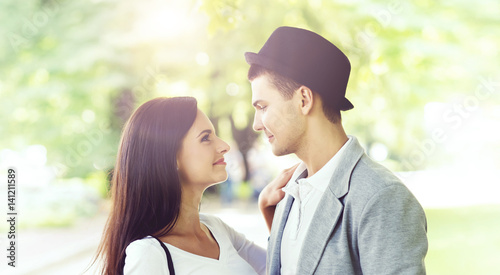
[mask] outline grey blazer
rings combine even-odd
[[[296,249],[301,249],[298,264],[298,275],[310,274],[425,274],[424,259],[428,249],[426,217],[421,205],[401,181],[391,172],[368,157],[354,136],[353,141],[348,144],[339,166],[333,175],[313,217],[309,231],[306,235],[303,247]],[[280,259],[282,235],[293,200],[293,197],[287,195],[277,206],[270,235],[267,258],[267,274],[280,274]]]

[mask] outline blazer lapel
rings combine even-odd
[[[314,271],[320,260],[324,250],[342,212],[343,206],[341,202],[330,192],[326,192],[323,196],[318,206],[318,209],[315,213],[311,223],[309,232],[306,235],[302,249],[300,253],[300,261],[298,269],[298,274],[313,274]]]
[[[335,227],[342,213],[344,207],[340,199],[348,193],[349,187],[349,182],[352,171],[357,163],[364,153],[363,149],[358,142],[356,138],[351,136],[353,139],[347,148],[341,162],[332,176],[328,187],[322,197],[318,205],[310,226],[310,230],[306,235],[303,246],[300,253],[300,261],[298,269],[298,274],[313,274],[318,264]]]
[[[268,270],[267,274],[273,275],[276,274],[280,274],[281,265],[280,260],[281,245],[282,237],[285,225],[294,199],[292,196],[287,195],[277,206],[273,220],[273,225],[271,231],[268,248],[267,255],[267,262]]]

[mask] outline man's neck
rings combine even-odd
[[[308,172],[308,177],[310,177],[318,171],[337,153],[348,140],[348,138],[341,124],[330,124],[331,127],[320,127],[312,128],[308,133],[302,147],[295,153],[306,165]]]

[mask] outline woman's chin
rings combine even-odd
[[[216,184],[222,183],[226,181],[227,179],[227,172],[223,175],[225,176],[222,176],[220,181],[216,182]]]
[[[214,177],[214,182],[210,184],[209,183],[209,187],[211,186],[225,182],[228,178],[227,172],[223,175],[221,175],[217,177]]]
[[[222,183],[226,181],[228,179],[228,175],[226,171],[225,175],[220,178],[221,179],[214,184],[217,184]]]

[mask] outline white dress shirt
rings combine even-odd
[[[347,144],[351,142],[352,138],[350,136],[349,139],[333,157],[318,171],[314,175],[304,178],[306,169],[306,165],[303,162],[298,166],[290,180],[283,189],[286,194],[294,197],[294,201],[291,208],[283,233],[281,245],[281,274],[286,275],[293,275],[297,274],[297,268],[300,261],[299,255],[306,235],[319,202],[330,181],[331,177],[337,168]]]

